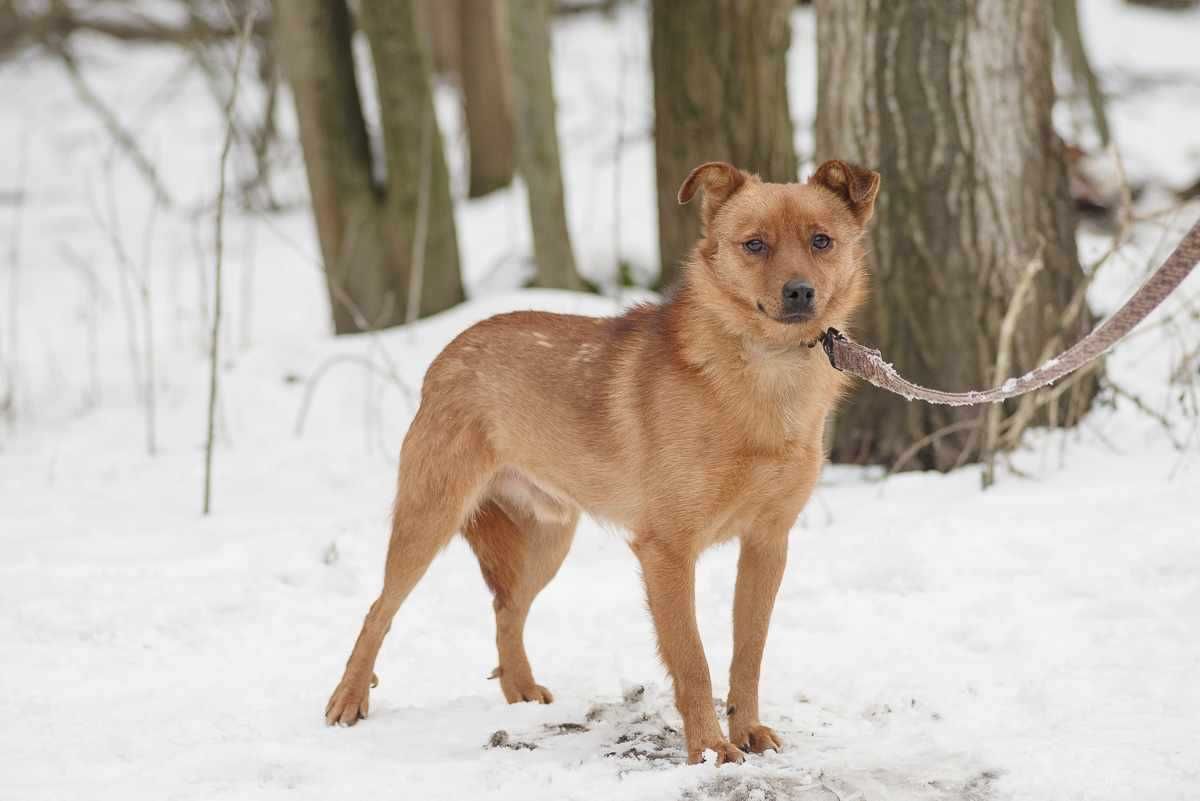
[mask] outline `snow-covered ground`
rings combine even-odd
[[[413,410],[410,393],[435,352],[468,323],[514,307],[610,314],[630,299],[518,290],[529,239],[519,189],[457,207],[471,302],[410,329],[332,339],[311,223],[304,210],[269,216],[236,212],[230,217],[223,394],[213,516],[200,517],[212,202],[221,124],[203,78],[173,50],[122,49],[96,39],[85,46],[86,77],[137,131],[178,205],[153,214],[146,189],[78,101],[57,64],[36,58],[0,66],[0,193],[23,192],[25,205],[0,204],[0,368],[15,378],[16,405],[0,432],[0,799],[336,797],[586,799],[1186,799],[1200,794],[1200,545],[1195,502],[1200,468],[1195,362],[1190,383],[1168,379],[1200,335],[1198,280],[1109,360],[1110,375],[1172,424],[1172,432],[1125,400],[1096,409],[1078,431],[1034,434],[995,487],[982,492],[978,469],[880,478],[870,471],[831,467],[795,532],[763,669],[763,719],[786,737],[787,749],[734,767],[684,767],[671,700],[632,556],[621,537],[586,520],[562,572],[536,603],[526,635],[537,678],[557,696],[554,706],[506,705],[488,673],[495,663],[490,600],[468,548],[456,540],[403,607],[381,657],[371,719],[350,730],[325,728],[320,715],[379,582],[397,447]],[[611,19],[584,15],[558,24],[555,52],[570,219],[580,260],[591,277],[610,282],[620,259],[647,275],[655,257],[651,109],[644,12],[634,7]],[[1200,173],[1200,17],[1131,10],[1116,0],[1087,0],[1083,23],[1103,78],[1123,91],[1110,110],[1131,176],[1178,187]],[[702,559],[697,606],[718,696],[725,694],[735,550],[725,547]],[[1097,280],[1090,300],[1109,311],[1200,210],[1194,207],[1165,222],[1144,224]],[[813,18],[797,11],[790,77],[799,148],[808,155],[814,96]],[[143,328],[136,276],[148,276],[155,346],[156,453],[151,457],[130,342],[140,355]],[[461,133],[450,89],[438,95],[457,182],[462,185]],[[284,198],[301,199],[304,177],[295,155],[277,183]],[[1083,259],[1091,263],[1110,242],[1082,233]]]

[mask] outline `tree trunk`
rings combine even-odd
[[[656,165],[661,269],[660,287],[674,283],[679,265],[689,253],[700,233],[696,213],[677,204],[677,190],[692,168],[706,161],[725,160],[771,181],[788,182],[797,180],[797,161],[787,94],[786,59],[791,40],[790,17],[794,0],[697,0],[684,4],[668,0],[653,0],[651,53],[654,83]]]
[[[1009,373],[1021,374],[1086,332],[1092,321],[1082,301],[1073,320],[1063,318],[1085,282],[1075,248],[1074,223],[1060,143],[1050,123],[1053,102],[1051,5],[1036,0],[911,0],[902,4],[884,0],[817,0],[818,79],[817,161],[836,157],[871,165],[883,175],[869,247],[874,277],[872,298],[861,317],[863,339],[881,349],[903,374],[923,384],[954,390],[994,383],[1001,323],[1019,280],[1039,254],[1044,266],[1034,279],[1012,336]],[[890,465],[918,439],[933,437],[910,466],[948,469],[979,450],[983,412],[915,403],[862,387],[837,419],[832,452],[836,460]],[[1089,377],[1049,407],[1051,421],[1070,425],[1087,409],[1095,382]]]
[[[458,76],[461,67],[460,36],[460,5],[450,0],[421,0],[415,5],[419,24],[430,45],[431,61],[434,71],[442,76]]]
[[[420,291],[413,308],[423,317],[463,301],[453,211],[440,138],[433,110],[428,61],[415,31],[411,7],[383,14],[374,3],[363,3],[363,26],[370,40],[376,69],[387,171],[386,186],[376,183],[355,73],[351,44],[353,24],[344,0],[280,0],[274,8],[283,61],[295,101],[308,180],[336,332],[342,334],[405,323],[411,288]],[[426,228],[417,231],[422,218]]]
[[[460,0],[461,82],[464,109],[469,138],[470,174],[469,197],[478,197],[510,184],[514,173],[514,128],[512,101],[511,68],[506,35],[506,0],[492,0],[482,3],[472,0]]]
[[[375,70],[387,174],[384,204],[384,227],[393,265],[391,290],[397,302],[392,320],[403,323],[410,286],[419,289],[419,316],[427,316],[462,302],[465,297],[461,280],[454,213],[446,164],[432,98],[430,61],[422,37],[418,35],[412,4],[393,5],[374,2],[361,3],[361,25],[368,38]]]
[[[343,334],[361,330],[355,319],[373,320],[381,315],[388,281],[385,253],[379,242],[379,225],[376,190],[372,181],[372,162],[351,53],[352,22],[343,0],[282,0],[273,6],[279,48],[294,98],[314,215],[318,232],[336,333]]]
[[[535,283],[539,286],[580,290],[586,287],[577,272],[566,219],[563,184],[558,145],[549,35],[550,0],[510,0],[507,4],[510,55],[513,73],[512,83],[516,121],[517,144],[516,151],[518,168],[527,187],[530,218],[537,271]]]

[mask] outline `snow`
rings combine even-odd
[[[562,572],[535,604],[526,637],[536,677],[556,694],[553,706],[507,705],[487,675],[495,664],[490,600],[467,546],[455,540],[403,607],[380,658],[370,720],[350,730],[325,728],[320,715],[379,583],[396,455],[425,365],[466,324],[517,307],[608,315],[646,293],[606,297],[519,289],[530,244],[520,187],[456,209],[471,302],[406,330],[333,339],[311,223],[302,208],[271,216],[233,210],[229,227],[226,341],[213,517],[199,516],[206,384],[205,341],[212,199],[221,128],[205,80],[171,50],[125,49],[91,39],[81,51],[89,80],[132,123],[178,205],[151,218],[148,193],[51,62],[32,57],[0,68],[0,190],[24,192],[23,220],[0,204],[0,372],[16,363],[16,408],[0,432],[0,798],[210,799],[366,797],[576,799],[843,798],[1184,799],[1200,787],[1200,555],[1195,508],[1198,462],[1195,361],[1190,385],[1168,379],[1200,337],[1196,278],[1109,357],[1108,374],[1172,423],[1171,433],[1127,402],[1099,406],[1076,432],[1034,432],[995,486],[982,492],[977,467],[942,475],[830,468],[797,527],[763,665],[762,713],[788,746],[735,767],[684,767],[669,687],[657,658],[634,559],[620,536],[585,519]],[[644,10],[632,7],[611,18],[584,16],[558,24],[555,51],[570,222],[588,276],[611,285],[619,259],[646,277],[655,258],[652,124]],[[1200,172],[1195,83],[1120,95],[1111,114],[1131,176],[1176,185]],[[1109,81],[1138,70],[1200,75],[1192,17],[1161,15],[1099,0],[1081,9],[1100,72]],[[106,231],[112,231],[150,282],[157,356],[157,454],[149,456],[127,338],[127,289]],[[1098,312],[1114,310],[1200,211],[1194,206],[1164,223],[1146,223],[1098,276],[1090,298]],[[697,608],[718,697],[726,694],[735,550],[722,547],[700,561]],[[798,145],[807,156],[815,91],[812,16],[799,10],[789,68]],[[293,147],[276,184],[285,200],[303,199],[303,173]],[[443,86],[438,102],[448,142],[463,142],[452,94]],[[1110,240],[1084,230],[1081,257],[1093,262]],[[450,147],[456,186],[463,187],[461,148]],[[311,378],[325,367],[297,434]],[[5,250],[19,233],[17,270]]]

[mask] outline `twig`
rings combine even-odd
[[[105,160],[106,201],[107,212],[101,208],[100,201],[96,198],[94,186],[90,175],[85,186],[89,207],[96,225],[102,232],[113,252],[118,274],[118,285],[121,308],[124,319],[130,369],[134,396],[144,403],[144,385],[141,369],[142,364],[139,355],[136,313],[137,309],[133,295],[138,280],[119,232],[122,228],[112,186],[111,161]]]
[[[1152,408],[1137,395],[1118,384],[1109,377],[1105,383],[1112,391],[1115,396],[1128,400],[1140,411],[1161,425],[1175,450],[1183,450],[1184,444],[1175,437],[1172,422],[1163,414]]]
[[[94,33],[128,43],[165,44],[187,45],[199,41],[230,39],[238,37],[241,32],[236,26],[225,28],[211,23],[193,14],[186,24],[178,26],[165,25],[143,14],[133,14],[126,18],[98,16],[93,17],[79,16],[62,3],[51,3],[49,12],[39,14],[21,14],[22,32],[36,41],[42,41],[62,39],[78,31]],[[256,23],[253,33],[260,36],[270,35],[270,18],[265,18]]]
[[[19,332],[18,317],[20,305],[20,242],[23,225],[24,207],[27,200],[25,190],[28,162],[28,132],[22,138],[18,184],[14,193],[17,199],[14,204],[13,223],[9,245],[10,280],[8,317],[9,329],[7,348],[7,387],[4,395],[0,397],[0,410],[12,426],[17,416],[19,369]]]
[[[1119,176],[1121,207],[1118,214],[1120,225],[1109,249],[1086,270],[1060,321],[1059,330],[1045,343],[1036,363],[1043,363],[1061,348],[1065,333],[1074,326],[1086,307],[1087,291],[1097,279],[1100,271],[1124,245],[1132,229],[1132,193],[1121,156],[1115,145],[1110,145],[1109,150]],[[1032,393],[1019,399],[1017,409],[1011,417],[1005,438],[1005,447],[1013,448],[1036,410],[1042,405],[1038,399],[1042,393]],[[1072,381],[1067,385],[1074,386],[1077,381]]]
[[[160,203],[157,196],[152,194],[146,223],[143,229],[141,268],[135,267],[122,238],[118,203],[114,191],[111,159],[105,162],[105,201],[108,213],[102,213],[89,188],[89,201],[98,226],[104,233],[114,254],[120,276],[121,295],[126,318],[127,336],[135,394],[140,397],[145,413],[147,454],[156,455],[156,389],[153,315],[150,282],[150,253],[154,227]],[[134,293],[140,301],[142,321],[142,337],[140,359],[137,326],[137,308],[134,304]]]
[[[364,368],[370,373],[390,382],[407,392],[409,388],[402,382],[398,382],[393,374],[387,370],[383,369],[368,357],[355,354],[340,354],[331,357],[321,364],[306,383],[305,392],[300,408],[294,430],[296,436],[302,435],[309,410],[318,385],[325,375],[334,367],[344,363],[356,364]]]
[[[219,162],[219,182],[216,206],[215,239],[215,264],[213,294],[213,310],[210,357],[210,381],[207,416],[207,427],[203,503],[203,514],[208,515],[211,510],[211,487],[214,434],[218,390],[220,325],[221,318],[224,217],[226,186],[226,167],[235,132],[233,111],[240,83],[241,66],[253,26],[254,11],[252,7],[246,17],[238,43],[229,100],[225,108],[226,129]],[[232,21],[236,21],[227,1],[224,8]]]
[[[252,314],[254,306],[254,285],[257,245],[257,226],[247,223],[245,236],[246,248],[241,275],[241,301],[240,338],[239,347],[243,350],[249,348],[252,337]]]
[[[401,389],[411,410],[415,407],[416,393],[413,387],[402,379],[397,365],[379,332],[373,328],[363,312],[344,289],[336,281],[330,280],[328,284],[334,301],[346,309],[350,315],[357,329],[368,337],[373,348],[380,354],[386,368],[386,375],[392,383]],[[320,260],[293,239],[268,216],[259,218],[270,233],[315,269],[324,274],[325,270]],[[339,256],[339,264],[348,262],[346,251]],[[358,240],[358,229],[354,229],[348,240]]]
[[[209,300],[210,292],[208,271],[206,267],[209,257],[201,228],[202,219],[198,218],[193,218],[191,228],[191,237],[192,251],[196,272],[196,284],[198,289],[200,326],[199,336],[207,338],[207,324],[210,317]]]
[[[1183,383],[1188,380],[1192,372],[1200,371],[1200,343],[1189,352],[1185,352],[1178,364],[1172,372],[1169,379],[1169,383],[1174,384]]]
[[[1008,374],[1011,357],[1012,342],[1018,317],[1026,305],[1026,298],[1038,273],[1044,268],[1041,245],[1038,253],[1025,267],[1007,307],[999,332],[997,353],[993,376],[993,384],[999,385]],[[986,431],[983,442],[984,466],[982,485],[985,490],[995,481],[995,464],[994,453],[999,434],[1002,406],[995,403],[986,410],[984,420]]]
[[[1106,146],[1110,143],[1110,131],[1105,106],[1105,100],[1096,75],[1089,61],[1086,48],[1082,39],[1076,0],[1056,0],[1054,4],[1054,26],[1057,30],[1063,46],[1067,53],[1073,81],[1079,91],[1078,84],[1082,84],[1101,143]]]
[[[154,228],[159,207],[159,200],[156,194],[152,199],[143,233],[142,261],[140,287],[140,295],[142,303],[143,343],[147,437],[147,447],[149,455],[155,456],[157,448],[156,440],[157,394],[155,360],[155,344],[151,287],[151,254]]]
[[[58,55],[80,99],[96,113],[116,144],[141,174],[157,197],[158,201],[168,208],[172,207],[172,201],[161,181],[154,166],[140,149],[131,133],[125,128],[116,115],[100,98],[85,81],[73,56],[64,44],[55,42],[48,47]]]
[[[90,388],[87,397],[86,407],[91,408],[98,406],[101,396],[101,385],[99,375],[99,337],[98,332],[101,307],[104,302],[104,294],[98,277],[90,262],[86,259],[65,240],[60,246],[60,254],[65,261],[79,272],[86,287],[87,292],[83,306],[84,316],[86,322],[85,339],[88,355]]]
[[[921,450],[945,436],[965,430],[978,427],[979,422],[978,418],[971,418],[959,420],[944,426],[922,437],[908,447],[893,463],[883,478],[887,478],[898,471],[905,465]]]

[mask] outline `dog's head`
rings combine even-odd
[[[876,172],[840,161],[823,163],[805,184],[769,184],[724,162],[710,162],[693,169],[679,190],[678,201],[685,204],[702,191],[702,238],[689,267],[688,282],[708,299],[722,298],[723,317],[742,332],[773,344],[791,344],[815,339],[827,326],[843,326],[865,295],[866,281],[860,244],[873,211],[881,177]]]

